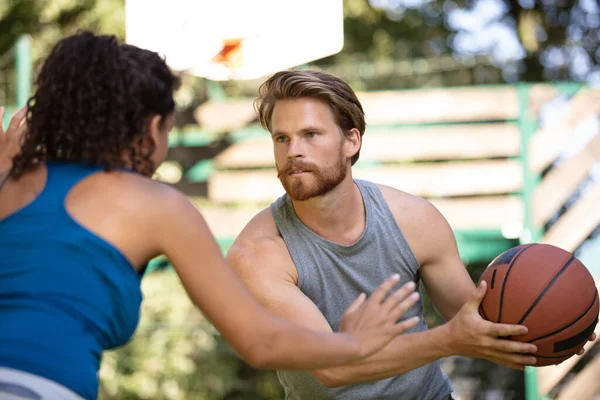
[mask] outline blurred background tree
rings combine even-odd
[[[124,0],[50,0],[0,0],[0,55],[5,54],[10,51],[19,36],[26,33],[33,37],[33,56],[35,60],[45,56],[57,40],[80,29],[87,29],[97,32],[102,32],[114,34],[121,38],[125,37],[125,23]]]
[[[335,73],[352,82],[357,89],[370,89],[496,83],[524,81],[546,81],[565,80],[598,82],[600,78],[600,13],[596,0],[344,0],[345,46],[339,54],[318,61],[313,64]],[[31,34],[34,39],[34,59],[42,57],[57,39],[78,29],[88,29],[115,34],[122,39],[125,34],[124,0],[0,0],[0,61],[21,34]],[[195,87],[193,106],[206,98],[206,86],[193,79],[185,79],[187,84]],[[255,85],[236,82],[225,85],[234,94],[253,93]]]
[[[435,60],[451,54],[456,62],[447,61],[448,68],[457,70],[461,63],[472,64],[470,83],[564,80],[598,80],[600,55],[598,50],[600,19],[598,2],[593,0],[371,0],[345,0],[345,31],[346,43],[343,52],[318,63],[350,64],[359,61],[420,61],[412,68],[433,75],[444,68]],[[430,60],[434,68],[430,72],[423,60]],[[472,60],[471,56],[482,56]]]

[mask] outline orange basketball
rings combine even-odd
[[[510,339],[535,344],[538,348],[536,366],[558,364],[577,353],[586,343],[596,327],[599,314],[599,300],[595,282],[587,268],[569,252],[555,246],[544,244],[527,244],[507,250],[494,259],[485,270],[480,279],[487,282],[487,291],[479,310],[482,317],[493,322],[525,325],[528,329],[528,334],[513,337]]]

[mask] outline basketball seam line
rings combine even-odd
[[[483,318],[487,320],[488,320],[487,316],[485,312],[482,304],[480,304],[479,308],[482,314],[483,314]]]
[[[568,358],[572,356],[572,354],[570,355],[554,356],[541,356],[537,354],[532,354],[532,356],[536,358],[547,359],[559,359],[567,357]]]
[[[532,311],[539,302],[547,292],[564,272],[572,263],[576,259],[572,255],[567,262],[561,269],[546,286],[542,292],[538,296],[527,311],[525,313],[517,323],[518,324],[522,324],[523,322]]]
[[[516,261],[526,250],[535,245],[536,244],[530,244],[522,249],[519,253],[517,253],[513,259],[511,261],[508,268],[503,281],[500,296],[498,318],[497,322],[500,323],[502,315],[503,300],[506,282],[511,269]]]
[[[532,339],[528,341],[530,343],[547,338],[561,332],[577,323],[582,317],[586,315],[593,306],[598,296],[598,292],[596,291],[593,299],[591,303],[586,310],[573,321],[571,322],[567,325],[555,331],[536,338]]]
[[[570,350],[586,342],[591,335],[594,331],[598,321],[598,319],[596,319],[587,327],[582,331],[568,338],[554,343],[553,350],[556,354],[564,351]]]

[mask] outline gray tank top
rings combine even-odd
[[[338,330],[340,320],[346,308],[361,292],[370,293],[393,273],[399,273],[401,277],[400,285],[412,280],[419,284],[418,272],[419,264],[403,235],[377,185],[367,181],[355,180],[364,201],[366,216],[366,227],[361,237],[354,243],[348,246],[337,244],[321,237],[305,226],[296,215],[291,201],[286,194],[271,204],[272,214],[298,272],[298,285],[302,292],[312,300],[324,315],[334,331]],[[442,374],[438,361],[398,376],[378,381],[352,385],[331,389],[326,388],[308,373],[299,371],[278,371],[278,376],[286,394],[286,399],[295,400],[365,400],[369,399],[436,400],[443,399],[452,392],[448,378]],[[420,300],[401,319],[422,315],[423,304]],[[428,330],[426,323],[423,318],[411,332]]]

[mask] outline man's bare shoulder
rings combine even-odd
[[[247,224],[238,236],[235,242],[242,241],[247,244],[260,244],[267,245],[277,241],[281,236],[269,207],[267,207],[256,214]]]
[[[266,208],[252,218],[235,240],[228,252],[226,257],[228,261],[240,275],[253,275],[266,273],[279,275],[297,282],[297,273],[286,246],[273,217],[270,208]]]
[[[400,222],[408,218],[415,223],[427,223],[427,221],[441,217],[440,213],[431,202],[423,198],[400,190],[389,186],[378,184],[378,187],[396,219]]]
[[[456,247],[453,231],[445,218],[441,213],[432,203],[425,199],[385,185],[378,185],[395,218],[417,259],[421,265],[436,259],[442,248],[452,248]]]

